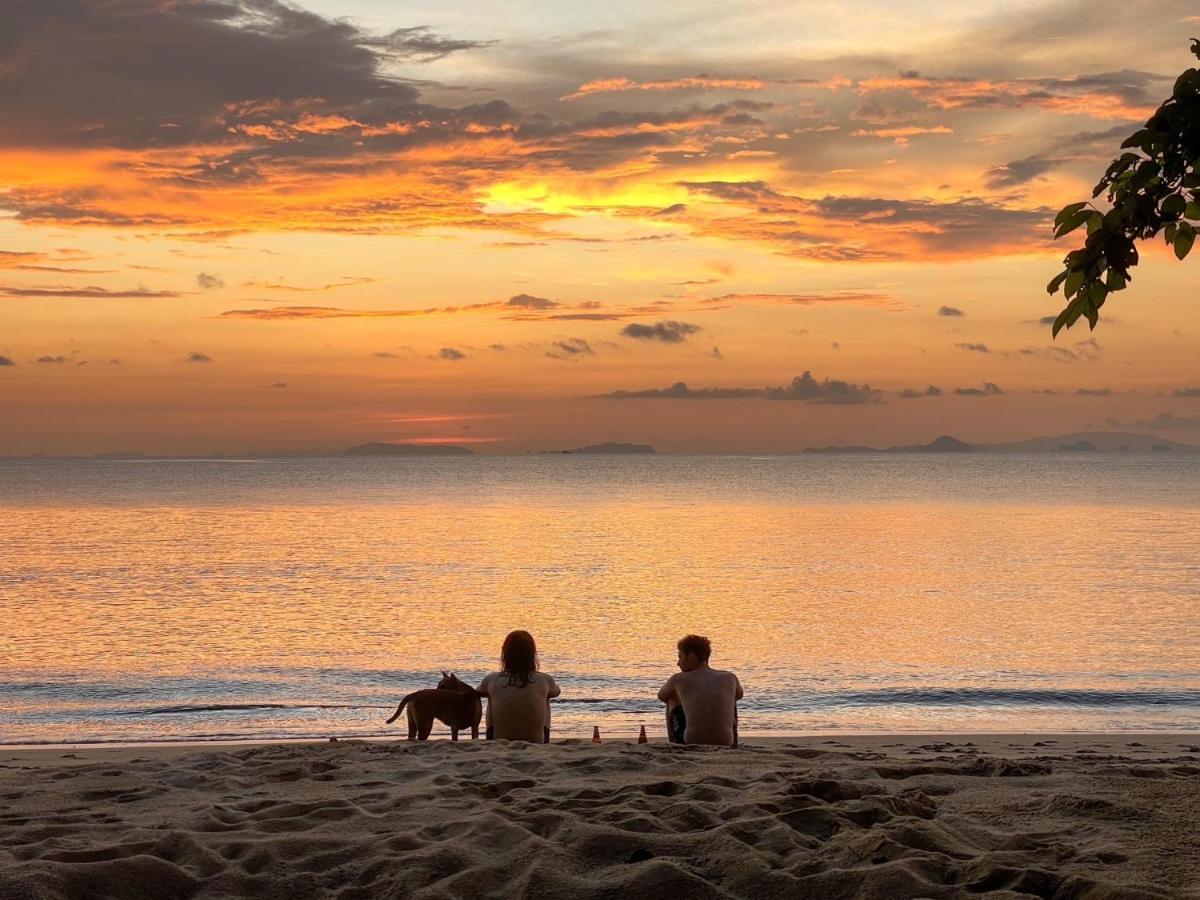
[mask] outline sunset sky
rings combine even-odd
[[[1153,245],[1094,333],[1084,323],[1052,340],[1047,322],[1062,306],[1043,289],[1071,244],[1050,241],[1050,220],[1061,205],[1085,198],[1122,141],[1167,96],[1200,28],[1194,2],[1065,2],[604,2],[305,0],[6,0],[0,51],[0,455],[138,450],[150,453],[331,451],[369,440],[467,443],[480,452],[522,452],[610,440],[646,442],[670,452],[788,452],[811,445],[911,443],[947,433],[975,442],[1114,428],[1200,443],[1200,269]]]

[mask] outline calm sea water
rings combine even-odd
[[[475,682],[493,666],[505,632],[522,626],[538,637],[543,665],[564,687],[554,712],[558,736],[663,731],[655,690],[674,669],[674,641],[691,630],[713,638],[715,665],[736,669],[747,691],[740,712],[743,733],[1200,729],[1200,459],[1164,455],[966,456],[566,457],[192,461],[0,461],[0,740],[4,743],[398,735],[382,723],[403,693],[434,684],[444,668]]]

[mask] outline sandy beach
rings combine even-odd
[[[752,738],[739,750],[567,741],[541,746],[494,742],[393,742],[0,750],[0,898],[431,897],[858,897],[1200,898],[1200,735],[1077,735]]]

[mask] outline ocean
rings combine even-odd
[[[404,723],[383,724],[405,692],[434,685],[444,668],[475,684],[494,667],[504,634],[519,627],[535,634],[543,666],[563,687],[553,713],[557,737],[632,736],[643,723],[653,737],[664,733],[657,688],[675,669],[675,640],[692,631],[712,638],[714,666],[736,670],[746,691],[738,713],[742,735],[810,733],[1125,730],[1200,730],[1200,458],[1159,453],[1040,455],[571,456],[176,460],[7,460],[0,469],[0,744],[405,736]]]

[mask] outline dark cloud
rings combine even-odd
[[[933,385],[929,385],[925,390],[904,389],[897,394],[901,399],[912,399],[926,397],[940,396],[944,393],[942,389]]]
[[[965,313],[960,309],[948,306],[941,306],[938,310],[937,315],[944,317],[964,317]]]
[[[224,280],[218,275],[202,272],[197,275],[196,280],[198,286],[203,290],[219,289],[224,287]]]
[[[718,346],[713,346],[707,355],[719,360],[723,360],[724,357]]]
[[[388,351],[379,351],[371,353],[374,358],[388,359],[394,359],[399,358],[398,354]]]
[[[687,211],[687,204],[681,203],[677,203],[658,210],[651,215],[657,217],[667,217],[676,215]]]
[[[1188,387],[1186,388],[1178,388],[1173,391],[1174,396],[1191,398],[1200,397],[1200,387]]]
[[[552,358],[567,359],[595,355],[595,350],[588,341],[581,338],[569,338],[553,342],[546,355]]]
[[[880,308],[896,308],[895,299],[888,294],[856,290],[843,290],[820,293],[787,294],[745,293],[729,293],[708,298],[702,301],[705,305],[718,307],[753,304],[805,305],[841,304]]]
[[[17,364],[10,358],[6,356],[0,355],[0,367],[12,367]]]
[[[960,349],[973,352],[985,353],[986,354],[992,352],[984,343],[967,343],[957,343],[955,346]]]
[[[985,381],[982,388],[968,387],[962,387],[954,389],[954,394],[960,396],[985,396],[1000,395],[1005,392],[994,383]]]
[[[1093,156],[1108,157],[1129,131],[1128,126],[1120,125],[1106,130],[1077,132],[1056,141],[1051,149],[990,168],[985,174],[985,182],[989,188],[998,189],[1017,187],[1028,183],[1047,173],[1077,160]]]
[[[767,399],[780,400],[801,400],[825,404],[842,405],[875,402],[880,402],[881,392],[872,389],[868,384],[858,385],[839,380],[826,379],[820,382],[816,381],[808,370],[801,375],[793,379],[790,385],[780,388],[767,388],[764,395]]]
[[[619,390],[602,396],[611,399],[738,399],[764,397],[764,389],[752,388],[704,388],[693,391],[685,382],[678,382],[665,389],[648,389],[636,391]]]
[[[662,399],[717,400],[760,398],[770,400],[791,400],[826,405],[851,405],[882,402],[881,391],[872,389],[869,384],[859,385],[840,380],[826,379],[818,382],[808,370],[785,386],[760,388],[704,388],[693,390],[684,382],[677,382],[668,388],[633,391],[618,390],[601,396],[610,399]]]
[[[128,290],[113,290],[96,286],[40,288],[27,288],[5,287],[0,288],[0,295],[4,296],[25,298],[44,297],[53,297],[91,299],[173,298],[182,296],[181,292],[160,290],[150,290],[140,285],[136,288]]]
[[[454,348],[449,347],[445,347],[440,349],[437,355],[440,359],[451,361],[459,361],[466,358],[466,354]]]
[[[189,353],[185,359],[185,361],[193,363],[208,363],[212,361],[211,357],[204,353],[195,351]]]
[[[438,35],[426,25],[399,29],[372,41],[372,45],[386,50],[389,54],[400,58],[423,62],[438,60],[456,52],[492,46],[495,42],[491,41],[477,41],[445,38]]]
[[[65,364],[71,361],[67,356],[61,355],[52,356],[47,355],[36,358],[36,362],[40,364]]]
[[[563,305],[555,300],[544,298],[522,293],[509,298],[505,305],[509,307],[537,310],[546,310],[559,308]]]
[[[695,224],[698,233],[730,238],[746,238],[774,244],[783,254],[834,261],[902,259],[917,252],[955,256],[1007,248],[1025,248],[1047,244],[1052,211],[1048,208],[1019,209],[975,197],[947,201],[829,196],[810,198],[785,194],[760,181],[738,182],[680,182],[687,190],[748,208],[744,214]],[[839,229],[836,237],[830,233],[830,225],[855,225],[854,230]]]
[[[567,313],[544,316],[539,318],[544,320],[565,321],[618,321],[631,318],[639,313],[598,313],[586,312],[584,313]]]
[[[1070,161],[1070,157],[1056,157],[1041,155],[1034,155],[990,168],[985,175],[985,184],[992,189],[1001,189],[1025,184],[1044,174],[1057,168]]]
[[[1081,355],[1065,347],[1053,346],[1039,348],[1035,347],[1024,347],[1015,352],[1020,355],[1040,358],[1056,362],[1071,363],[1079,361]],[[1095,357],[1094,353],[1089,352],[1086,358],[1090,361]]]
[[[1106,397],[1111,396],[1115,393],[1109,388],[1082,388],[1077,388],[1076,395],[1081,396]]]
[[[839,219],[892,226],[924,225],[930,227],[928,231],[916,230],[911,236],[933,252],[949,252],[988,249],[1011,244],[1016,240],[1036,244],[1045,240],[1045,230],[1051,212],[1047,209],[1013,209],[976,198],[945,202],[922,200],[903,200],[827,197],[817,203],[817,213]]]
[[[284,389],[288,388],[288,384],[285,382],[276,382],[269,385],[270,388],[275,389]]]
[[[5,6],[5,27],[0,39],[6,115],[0,123],[0,144],[156,146],[225,139],[239,105],[268,103],[279,106],[316,99],[338,113],[351,103],[378,120],[415,103],[416,89],[386,76],[381,69],[389,59],[430,60],[485,44],[440,37],[421,25],[381,35],[368,34],[344,19],[330,20],[278,0],[189,0],[183,3],[154,0],[15,0]]]
[[[620,331],[623,336],[641,340],[656,341],[667,343],[679,343],[683,341],[689,336],[703,330],[700,326],[689,323],[670,320],[666,320],[652,324],[630,323]]]

